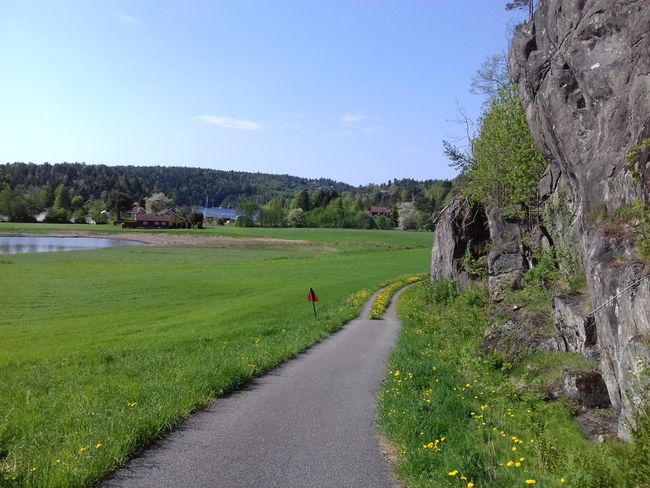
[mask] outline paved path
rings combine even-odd
[[[395,488],[391,470],[378,445],[376,425],[376,399],[380,383],[386,373],[386,359],[394,347],[399,329],[393,302],[383,321],[367,321],[370,302],[360,317],[326,340],[275,371],[254,381],[248,389],[217,401],[210,407],[196,414],[181,427],[152,448],[133,460],[100,486],[105,487],[256,487],[321,487],[325,488],[352,487]]]

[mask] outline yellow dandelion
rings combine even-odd
[[[506,464],[507,467],[512,467],[514,463],[512,462],[514,461],[509,460]]]
[[[513,446],[511,449],[513,452],[517,450],[517,449],[518,448]]]
[[[566,479],[562,478],[561,477],[560,482],[561,484],[565,484],[566,483]]]
[[[55,461],[55,464],[59,464],[61,463],[61,459],[57,458]]]
[[[99,449],[103,447],[103,444],[101,443],[97,443],[95,447],[97,449]]]
[[[455,477],[458,473],[458,470],[452,470],[454,471],[451,471],[447,474],[451,477]]]
[[[475,484],[473,482],[469,482],[467,485],[467,488],[474,488]]]
[[[532,479],[528,479],[524,482],[528,485],[531,485],[536,484],[536,480]]]
[[[515,466],[516,468],[520,468],[521,466],[521,462],[515,462]]]

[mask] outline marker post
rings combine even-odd
[[[318,298],[313,290],[310,286],[308,296],[308,301],[312,303],[314,316],[317,321],[318,319],[315,303],[318,302]]]

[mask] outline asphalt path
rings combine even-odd
[[[354,487],[395,488],[397,484],[393,477],[391,467],[380,448],[376,423],[376,403],[380,383],[386,374],[386,360],[395,345],[399,329],[394,299],[383,320],[367,320],[371,299],[361,316],[347,324],[343,329],[283,366],[256,380],[245,390],[214,402],[211,406],[192,416],[183,426],[131,461],[99,486],[106,488],[127,487],[261,487]]]

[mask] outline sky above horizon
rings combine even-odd
[[[458,140],[466,131],[457,121],[459,104],[475,119],[479,114],[482,98],[469,93],[471,78],[487,56],[506,51],[512,26],[524,18],[524,13],[504,10],[505,1],[463,0],[225,0],[205,1],[119,0],[0,0],[0,162],[84,162],[88,164],[185,166],[329,178],[355,185],[386,182],[395,178],[436,179],[455,177],[442,150],[442,139]]]

